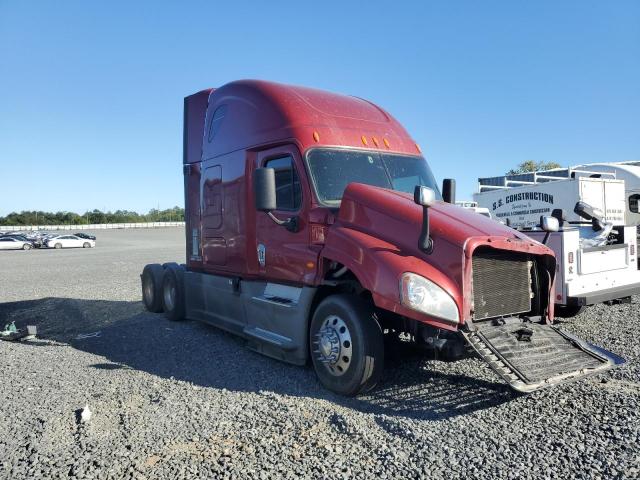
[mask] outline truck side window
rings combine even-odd
[[[628,201],[629,203],[629,210],[634,213],[639,213],[639,205],[638,205],[640,198],[640,194],[635,194],[630,196],[629,197]]]
[[[265,163],[265,167],[274,169],[276,182],[276,204],[278,210],[299,210],[301,203],[301,188],[299,179],[294,166],[293,159],[291,156],[278,158],[269,160]]]

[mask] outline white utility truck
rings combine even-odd
[[[493,218],[525,233],[533,239],[546,244],[555,251],[557,259],[557,268],[555,285],[557,315],[567,317],[575,315],[588,305],[611,301],[629,301],[631,296],[640,293],[640,273],[638,269],[636,227],[625,224],[625,208],[626,202],[624,181],[615,179],[615,175],[596,174],[592,171],[573,169],[555,169],[543,172],[535,172],[479,179],[479,192],[473,195],[478,206],[488,208]],[[558,219],[559,230],[548,234],[541,229],[542,216],[551,216]]]

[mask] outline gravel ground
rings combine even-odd
[[[245,350],[241,340],[209,326],[194,322],[172,323],[160,316],[144,312],[139,296],[139,273],[145,263],[183,260],[184,235],[181,229],[98,232],[98,247],[91,250],[0,252],[0,303],[0,325],[14,319],[18,325],[38,324],[39,338],[21,343],[0,342],[0,478],[257,478],[482,478],[640,478],[640,347],[636,333],[640,324],[637,299],[631,304],[593,307],[574,319],[561,321],[562,327],[627,358],[627,365],[594,378],[525,396],[513,394],[483,362],[471,355],[457,362],[444,362],[412,354],[396,355],[389,360],[382,383],[369,395],[349,400],[329,393],[319,385],[311,368],[294,367]],[[88,403],[93,417],[84,424],[77,421],[78,411]]]

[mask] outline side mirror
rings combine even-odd
[[[254,187],[255,207],[257,211],[269,212],[276,209],[276,193],[275,170],[272,168],[257,168],[254,172]]]
[[[428,187],[424,186],[417,185],[414,190],[414,201],[415,203],[424,207],[431,207],[436,201],[435,191]]]
[[[542,242],[546,246],[551,232],[557,232],[559,229],[559,221],[556,217],[548,216],[540,216],[540,225],[542,230],[546,232]]]
[[[442,195],[445,202],[453,204],[455,203],[455,194],[456,184],[454,179],[443,179]]]
[[[417,204],[422,206],[423,214],[421,230],[418,242],[418,248],[429,255],[433,249],[433,243],[430,237],[429,230],[429,218],[428,209],[437,202],[434,190],[426,186],[416,185],[414,192],[414,202]]]
[[[542,216],[540,220],[541,224],[541,229],[546,232],[550,233],[551,232],[557,232],[559,229],[559,222],[557,218],[549,216]]]
[[[275,223],[284,227],[291,232],[297,232],[299,228],[299,224],[298,217],[291,217],[285,220],[281,220],[274,216],[272,211],[277,209],[277,205],[275,171],[273,168],[257,168],[254,172],[254,187],[255,207],[257,211],[265,212],[271,219]]]

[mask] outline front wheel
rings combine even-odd
[[[328,389],[342,395],[354,396],[372,389],[380,379],[384,366],[384,349],[383,332],[375,316],[371,305],[358,297],[340,294],[330,296],[323,300],[314,313],[310,328],[310,347],[313,364],[320,382]]]
[[[91,248],[91,244],[89,242],[85,242],[83,245],[83,248]]]
[[[25,243],[22,248],[24,249],[22,250],[29,250],[33,247],[31,246],[33,245]]]
[[[60,249],[62,248],[62,244],[58,243],[57,242],[54,246],[55,249]]]

